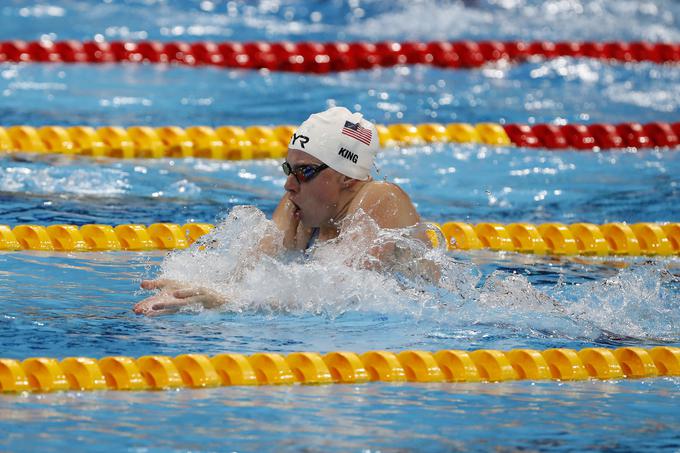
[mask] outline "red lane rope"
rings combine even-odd
[[[447,68],[472,68],[501,59],[519,61],[531,58],[583,57],[623,62],[680,63],[680,43],[623,42],[555,42],[541,41],[531,42],[469,41],[447,42],[443,41],[425,42],[354,42],[350,43],[288,42],[170,42],[148,41],[135,42],[21,41],[0,41],[0,62],[73,62],[95,63],[122,62],[172,63],[188,65],[212,65],[229,68],[258,69],[264,68],[275,71],[322,73],[393,66],[399,64],[426,64]]]
[[[673,148],[680,145],[680,122],[671,123],[655,122],[643,124],[627,122],[619,124],[570,124],[564,125],[538,124],[531,126],[523,124],[509,124],[502,126],[511,142],[517,146],[526,147],[539,147],[551,149],[562,149],[573,148],[581,150],[628,148],[635,148],[639,149],[655,147],[664,147]]]

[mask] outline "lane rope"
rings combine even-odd
[[[289,141],[296,128],[290,125],[266,126],[257,125],[245,127],[227,125],[218,127],[194,126],[183,128],[176,126],[157,127],[139,126],[128,127],[110,126],[95,128],[88,126],[50,126],[36,127],[25,125],[0,127],[0,153],[23,152],[67,154],[83,156],[119,158],[204,158],[230,160],[284,158]],[[432,123],[414,124],[404,123],[376,126],[381,146],[415,146],[436,143],[476,143],[493,146],[511,146],[557,150],[573,149],[583,151],[655,148],[677,149],[680,144],[680,123],[653,122],[644,124],[636,123],[606,124],[571,124],[563,125],[541,124],[537,125],[485,123]]]
[[[599,225],[588,223],[565,224],[556,222],[536,224],[522,222],[507,224],[482,222],[475,225],[462,222],[448,222],[441,224],[427,222],[434,228],[439,228],[449,250],[466,250],[489,249],[494,251],[552,255],[608,256],[615,255],[638,256],[642,255],[661,256],[680,256],[680,223],[652,223],[648,222],[629,224],[621,222],[615,222]],[[140,251],[180,249],[186,248],[213,229],[214,225],[207,223],[189,223],[182,225],[170,223],[155,223],[148,226],[137,224],[106,225],[100,224],[89,224],[81,226],[60,224],[47,226],[24,224],[14,226],[0,225],[0,251],[27,250],[53,252]],[[438,245],[439,235],[431,229],[428,233],[434,245]]]
[[[183,388],[204,388],[221,386],[362,383],[371,381],[435,383],[448,382],[498,382],[520,380],[558,380],[562,381],[591,379],[616,380],[630,378],[648,378],[660,376],[680,376],[680,347],[660,346],[648,349],[633,347],[610,349],[596,347],[577,350],[561,348],[541,351],[530,349],[515,349],[508,351],[485,349],[472,351],[442,350],[435,352],[409,350],[397,353],[386,351],[369,351],[362,354],[343,351],[330,352],[324,355],[316,352],[295,352],[287,355],[265,352],[250,355],[223,353],[210,357],[203,354],[182,354],[175,357],[152,355],[138,357],[112,356],[100,358],[68,357],[60,361],[54,358],[32,357],[22,361],[0,358],[0,392],[34,392],[98,390],[153,390]]]
[[[176,64],[192,66],[208,65],[229,68],[316,73],[323,73],[417,64],[424,64],[445,68],[474,68],[500,60],[520,61],[532,58],[550,59],[561,57],[582,57],[621,62],[680,63],[680,44],[647,42],[589,42],[567,41],[558,42],[542,41],[527,42],[517,41],[472,41],[392,42],[297,42],[178,42],[142,41],[138,42],[118,41],[28,41],[14,40],[0,42],[0,62],[83,63],[109,63],[116,62]]]

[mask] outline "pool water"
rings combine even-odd
[[[212,253],[82,253],[0,252],[0,356],[13,358],[201,353],[327,351],[554,348],[680,345],[680,262],[677,257],[552,257],[490,252],[431,252],[446,272],[443,289],[397,275],[349,269],[342,259],[362,256],[350,238],[319,248],[311,260],[259,260],[244,254],[238,238],[257,239],[281,196],[284,178],[278,161],[122,160],[15,154],[0,156],[0,224],[54,224],[188,222],[218,222],[221,247]],[[0,449],[54,451],[73,448],[91,451],[233,450],[334,451],[584,450],[631,451],[680,450],[679,378],[637,380],[468,384],[385,384],[267,387],[149,392],[71,392],[47,394],[0,395]],[[348,106],[379,123],[472,122],[565,123],[679,121],[680,69],[671,65],[609,63],[584,59],[562,58],[455,71],[419,66],[319,75],[142,65],[0,64],[0,125],[263,125],[297,124],[313,112],[335,105]],[[31,6],[14,1],[0,7],[0,39],[74,39],[265,40],[552,39],[679,41],[680,4],[670,1],[571,2],[507,1],[334,2],[90,1],[63,0]],[[432,221],[565,222],[677,222],[680,218],[680,156],[671,149],[591,153],[448,144],[383,149],[377,160],[378,177],[397,182],[410,194],[423,218]],[[228,290],[233,302],[223,311],[186,312],[159,318],[136,317],[130,307],[148,294],[138,290],[140,280],[162,274]],[[250,265],[248,277],[225,288],[223,283],[242,258]]]

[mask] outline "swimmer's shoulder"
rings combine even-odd
[[[405,203],[409,205],[412,205],[410,198],[406,192],[399,186],[393,183],[385,181],[376,181],[372,180],[364,184],[357,196],[358,199],[365,203],[383,201],[395,203]]]
[[[370,215],[384,228],[398,228],[410,226],[417,224],[420,220],[419,216],[408,194],[396,184],[384,181],[369,181],[362,186],[356,196],[353,210],[362,209]]]

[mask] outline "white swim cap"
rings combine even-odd
[[[364,120],[361,113],[353,113],[343,107],[333,107],[323,112],[313,114],[296,130],[291,139],[289,149],[302,151],[316,157],[331,168],[351,178],[365,180],[369,178],[372,165],[379,146],[379,140],[376,128],[371,122]]]

